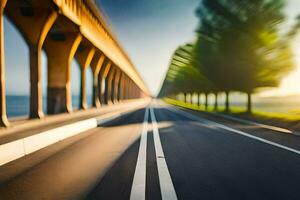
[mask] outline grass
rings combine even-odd
[[[297,112],[289,113],[283,113],[267,112],[263,111],[255,110],[250,114],[246,112],[245,108],[231,106],[230,109],[230,113],[227,114],[229,114],[236,115],[242,117],[253,117],[259,119],[268,120],[272,120],[290,122],[296,122],[300,121],[300,114],[296,113]],[[164,101],[170,104],[181,107],[199,111],[206,111],[204,105],[198,106],[194,104],[188,103],[187,103],[173,99],[168,98],[164,98]],[[217,112],[222,113],[224,113],[225,107],[223,106],[219,106]],[[214,107],[212,106],[208,106],[208,108],[207,112],[215,112]]]

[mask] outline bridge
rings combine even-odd
[[[176,54],[171,62],[173,66],[167,75],[160,94],[163,99],[152,98],[146,85],[111,30],[101,10],[93,0],[1,0],[0,25],[0,200],[74,200],[78,199],[93,200],[99,199],[118,200],[129,200],[226,199],[300,199],[299,184],[300,148],[298,126],[287,122],[280,124],[273,124],[267,121],[224,113],[210,111],[207,92],[198,90],[201,85],[197,80],[175,84],[175,74],[181,76],[183,72],[175,72],[178,68],[177,63],[184,63],[187,59]],[[16,120],[8,118],[5,86],[6,74],[4,40],[5,40],[4,17],[7,17],[23,37],[29,49],[30,85],[30,95],[29,118]],[[72,90],[71,63],[74,58],[80,66],[80,110],[72,108]],[[92,73],[92,107],[88,107],[86,72],[91,69]],[[42,52],[46,52],[48,77],[42,76]],[[47,78],[47,92],[42,91],[42,82]],[[45,94],[47,94],[46,113],[43,108]],[[216,94],[215,107],[218,103]],[[200,92],[205,92],[205,97]]]
[[[5,74],[5,61],[3,19],[5,14],[17,28],[28,45],[30,54],[30,118],[43,118],[43,94],[41,81],[46,77],[41,77],[41,56],[43,48],[47,54],[48,64],[47,105],[47,114],[56,114],[65,112],[72,113],[71,84],[71,62],[74,57],[77,60],[81,69],[80,109],[87,109],[86,85],[85,74],[88,67],[92,67],[93,77],[93,106],[99,108],[103,105],[115,103],[124,99],[130,99],[144,97],[149,94],[148,90],[132,63],[115,38],[100,11],[92,0],[51,0],[47,1],[33,0],[31,1],[1,0],[1,10],[0,29],[1,39],[0,43],[1,49],[0,84],[0,126],[9,126],[6,111]]]

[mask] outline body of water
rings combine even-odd
[[[290,114],[300,114],[300,97],[277,97],[275,98],[253,98],[253,108],[259,111],[270,112]],[[29,96],[7,96],[7,113],[9,118],[19,117],[24,116],[28,116],[29,112]],[[237,100],[232,99],[230,105],[233,106],[244,108],[246,109],[246,99],[242,100],[241,99]],[[79,101],[79,96],[73,96],[72,101],[73,109],[78,109],[80,100]],[[91,107],[92,103],[92,95],[87,97],[89,107]],[[43,105],[44,109],[45,114],[46,112],[46,108],[47,102],[45,97],[43,102],[45,103]],[[219,104],[222,105],[225,104],[221,98]],[[213,99],[211,99],[210,104],[213,104]]]
[[[13,118],[17,117],[28,116],[29,114],[29,104],[30,106],[29,100],[29,96],[8,96],[6,97],[7,105],[7,114],[9,118]],[[80,101],[79,96],[72,96],[72,103],[73,109],[78,109]],[[45,96],[43,99],[43,109],[46,114],[47,103],[47,100]],[[92,96],[88,96],[87,99],[89,107],[91,107],[92,103]]]

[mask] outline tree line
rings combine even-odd
[[[229,112],[229,93],[235,91],[247,94],[247,111],[251,113],[252,107],[252,94],[259,90],[278,86],[283,77],[293,70],[295,66],[291,47],[291,43],[297,32],[300,27],[300,16],[295,20],[295,24],[287,30],[284,25],[286,18],[283,10],[285,6],[285,0],[202,0],[196,12],[196,14],[199,19],[199,24],[196,32],[197,38],[195,42],[178,47],[172,57],[168,71],[159,94],[159,97],[169,96],[183,93],[186,99],[186,94],[205,94],[207,108],[207,98],[208,94],[215,94],[215,110],[218,106],[218,94],[222,93],[226,93],[225,110]]]

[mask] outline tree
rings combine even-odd
[[[207,94],[209,92],[213,89],[213,85],[203,76],[201,74],[198,68],[195,67],[193,58],[194,46],[191,44],[185,44],[187,45],[181,46],[177,49],[173,55],[166,77],[159,95],[160,97],[176,93],[180,93],[180,92],[184,93],[185,97],[185,103],[186,101],[186,93],[195,93],[193,92],[203,93]]]
[[[282,10],[284,6],[284,0],[204,0],[197,11],[197,15],[201,21],[197,32],[198,36],[195,49],[195,58],[198,67],[202,74],[218,88],[226,93],[226,111],[229,111],[229,92],[234,90],[247,93],[248,99],[247,110],[251,113],[251,95],[257,88],[274,87],[278,85],[283,76],[292,70],[294,66],[290,47],[286,36],[280,36],[279,29],[285,18]]]

